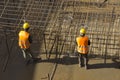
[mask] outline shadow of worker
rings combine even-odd
[[[120,69],[120,62],[118,66],[118,63],[114,62],[112,63],[105,63],[93,64],[89,64],[89,69],[94,69],[107,68],[113,68]]]

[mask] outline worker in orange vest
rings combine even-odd
[[[76,38],[77,46],[77,50],[79,54],[79,59],[78,57],[79,63],[80,68],[81,67],[85,66],[86,69],[88,69],[88,45],[90,45],[90,41],[88,37],[89,36],[85,36],[86,32],[87,31],[83,28],[81,29],[80,30],[80,36]]]
[[[28,31],[30,27],[29,23],[25,22],[23,25],[23,29],[25,29],[20,31],[18,37],[19,35],[19,44],[18,42],[20,49],[21,47],[21,49],[23,53],[24,58],[28,61],[26,62],[28,62],[33,59],[33,55],[31,54],[30,47],[31,42],[32,44],[32,39],[30,33]],[[31,58],[27,60],[27,55],[31,56],[29,57]]]

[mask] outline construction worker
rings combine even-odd
[[[86,35],[85,37],[86,31],[83,27],[81,30],[80,28],[80,36],[76,38],[77,46],[77,50],[79,54],[78,61],[79,59],[79,67],[81,67],[85,66],[86,69],[88,69],[88,45],[90,45],[90,41],[88,37]]]
[[[21,47],[21,49],[23,53],[24,58],[26,59],[27,63],[34,58],[33,57],[33,56],[30,51],[30,45],[32,42],[31,36],[29,32],[28,31],[30,27],[29,23],[25,22],[23,25],[23,29],[25,29],[20,31],[18,37],[19,35],[19,44],[18,42],[20,49]],[[30,58],[28,59],[27,60],[27,56],[28,54]]]

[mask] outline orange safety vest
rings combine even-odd
[[[83,36],[85,37],[77,37],[76,40],[78,47],[77,46],[77,51],[82,54],[87,54],[88,52],[88,40],[89,40],[87,36]]]
[[[24,31],[20,31],[19,34],[19,44],[20,48],[24,49],[28,49],[30,47],[30,43],[28,39],[30,34],[28,32]]]

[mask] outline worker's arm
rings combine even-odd
[[[75,40],[75,45],[77,45],[77,42]]]
[[[78,45],[77,40],[77,38],[75,38],[75,45]]]
[[[88,40],[88,45],[90,45],[90,40]]]
[[[32,43],[32,36],[29,36],[29,42]]]

